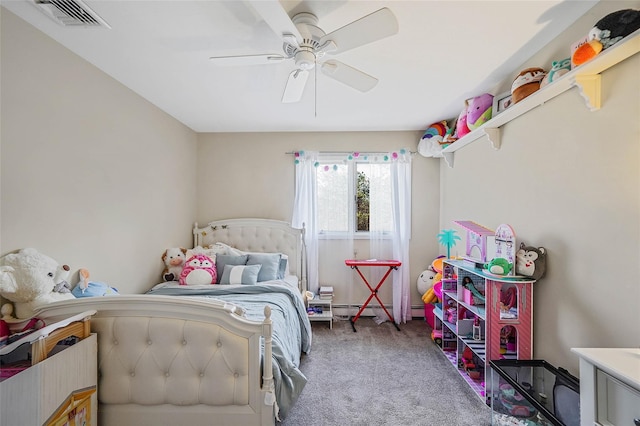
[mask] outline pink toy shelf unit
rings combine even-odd
[[[472,221],[465,221],[461,220],[452,222],[463,228],[466,232],[466,248],[465,259],[475,262],[481,263],[485,263],[492,260],[488,258],[489,254],[488,251],[489,245],[488,241],[494,238],[496,232]]]
[[[485,264],[496,258],[503,258],[515,266],[517,250],[515,232],[511,226],[504,224],[498,226],[495,232],[469,221],[458,221],[454,223],[467,230],[467,259],[444,259],[442,277],[442,306],[434,308],[434,335],[439,337],[439,346],[458,372],[475,392],[485,403],[490,404],[494,385],[490,379],[489,360],[531,360],[533,352],[533,278],[515,275],[513,266],[507,274],[497,274],[485,269]]]

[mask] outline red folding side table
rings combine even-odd
[[[396,260],[360,260],[350,259],[345,261],[345,264],[358,272],[359,275],[371,292],[369,296],[356,315],[351,320],[353,331],[356,332],[355,323],[369,303],[374,296],[397,330],[400,331],[392,316],[388,311],[378,296],[377,292],[390,274],[392,270],[396,270],[402,263]],[[372,267],[370,266],[387,267],[388,269],[375,288],[371,286],[358,267]]]

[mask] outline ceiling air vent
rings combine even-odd
[[[102,27],[111,28],[108,24],[84,3],[80,0],[33,0],[35,5],[48,16],[55,21],[63,26],[78,27]]]

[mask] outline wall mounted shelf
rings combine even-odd
[[[541,89],[507,109],[478,128],[469,133],[441,151],[435,158],[444,158],[448,166],[452,168],[454,164],[454,153],[468,145],[486,136],[495,150],[501,149],[501,136],[500,127],[576,86],[585,100],[586,106],[590,111],[598,111],[601,106],[601,73],[628,58],[640,52],[640,29],[627,37],[612,47],[604,51],[588,62],[577,67]]]

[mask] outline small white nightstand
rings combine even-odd
[[[332,307],[332,299],[321,299],[317,296],[313,299],[308,300],[308,308],[318,308],[322,309],[322,313],[314,312],[312,313],[308,311],[308,317],[310,321],[325,321],[329,322],[330,329],[332,329],[333,316]]]

